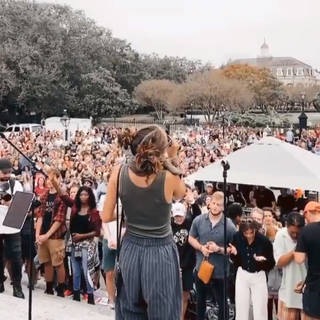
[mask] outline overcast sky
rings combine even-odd
[[[313,66],[320,69],[320,42],[319,38],[320,24],[320,0],[210,0],[58,0],[54,2],[67,4],[76,9],[84,10],[87,16],[96,20],[98,24],[111,29],[116,37],[127,39],[137,51],[149,53],[155,52],[161,55],[184,56],[188,58],[209,61],[216,66],[230,59],[256,57],[265,37],[272,56],[291,56]]]

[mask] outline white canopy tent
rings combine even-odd
[[[234,183],[252,185],[262,185],[271,187],[320,191],[320,156],[314,154],[308,151],[280,140],[273,137],[266,137],[250,145],[231,154],[224,158],[230,165],[230,169],[228,172],[227,183]],[[223,174],[223,168],[220,160],[200,170],[188,177],[188,179],[204,181],[223,181],[222,172]]]

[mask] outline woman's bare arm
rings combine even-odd
[[[174,200],[181,199],[185,196],[186,192],[186,188],[183,178],[182,180],[179,176],[173,175],[172,174],[173,192],[173,198]]]
[[[106,222],[104,223],[115,221],[116,219],[115,207],[117,202],[117,183],[119,171],[121,167],[120,165],[113,168],[110,179],[108,185],[108,190],[101,215],[102,222]]]

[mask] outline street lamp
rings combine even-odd
[[[223,109],[221,112],[220,110],[220,115],[222,118],[222,127],[223,133],[222,131],[223,137],[224,139],[225,137],[225,113]]]
[[[67,109],[63,110],[63,115],[60,119],[60,121],[63,126],[65,130],[64,133],[65,131],[65,147],[67,150],[68,140],[68,129],[70,122],[70,118],[67,113]]]
[[[306,114],[305,113],[305,104],[306,94],[304,91],[300,93],[301,98],[302,110],[302,111],[299,117],[299,122],[300,136],[303,129],[307,129],[307,120],[308,118]]]

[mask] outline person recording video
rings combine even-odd
[[[21,265],[22,257],[20,232],[15,234],[0,234],[0,293],[4,292],[4,280],[5,282],[3,261],[4,255],[4,247],[6,248],[5,253],[5,257],[10,263],[11,278],[13,286],[13,296],[19,298],[24,299],[25,297],[21,286],[22,270]],[[12,163],[9,159],[3,158],[0,161],[0,194],[1,204],[0,206],[2,213],[6,212],[11,203],[12,196],[18,191],[23,191],[23,188],[20,182],[11,177],[13,169]]]

